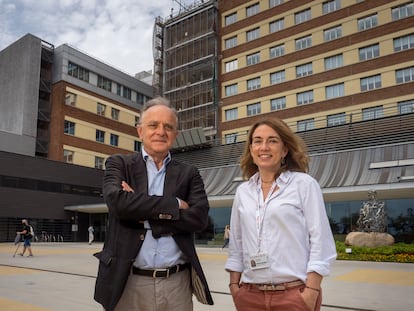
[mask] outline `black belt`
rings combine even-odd
[[[189,262],[184,264],[179,264],[172,267],[159,269],[145,270],[147,269],[140,269],[134,266],[132,268],[132,273],[137,275],[148,276],[152,277],[153,278],[167,278],[172,274],[182,271],[190,267],[190,266]]]

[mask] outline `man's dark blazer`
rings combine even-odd
[[[100,260],[96,283],[94,299],[103,305],[106,311],[113,311],[123,292],[134,261],[143,243],[146,233],[151,234],[156,238],[165,235],[172,235],[178,246],[188,259],[191,265],[193,292],[199,301],[205,304],[214,304],[194,246],[194,232],[202,231],[208,224],[208,214],[209,206],[202,179],[197,168],[174,160],[167,164],[163,196],[148,196],[148,186],[146,165],[140,152],[127,155],[114,155],[108,158],[104,175],[103,188],[103,193],[109,212],[109,222],[103,250],[94,255]],[[134,189],[134,193],[122,191],[121,181],[125,181]],[[184,200],[190,205],[188,209],[179,209],[177,198]],[[147,231],[142,224],[142,220],[149,220],[152,231]]]

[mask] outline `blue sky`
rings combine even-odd
[[[66,43],[87,54],[131,75],[144,70],[153,70],[152,38],[154,19],[158,16],[165,18],[171,14],[171,9],[177,14],[180,7],[176,0],[0,0],[0,51],[26,34],[30,33],[56,46]],[[192,4],[193,0],[181,0],[181,4]]]

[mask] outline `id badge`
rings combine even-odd
[[[258,253],[255,255],[250,256],[250,268],[253,270],[268,268],[269,266],[268,256],[267,253]]]

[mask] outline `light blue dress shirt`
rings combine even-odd
[[[161,237],[157,239],[153,237],[149,222],[145,220],[144,225],[147,231],[142,247],[135,260],[134,265],[135,266],[141,269],[146,269],[165,268],[173,266],[177,264],[181,264],[186,262],[184,255],[174,240],[172,236]],[[171,160],[171,156],[170,154],[163,160],[163,165],[159,170],[151,156],[150,157],[142,147],[142,155],[146,164],[148,179],[148,194],[153,195],[162,196],[164,191],[164,184],[166,172],[166,167]]]

